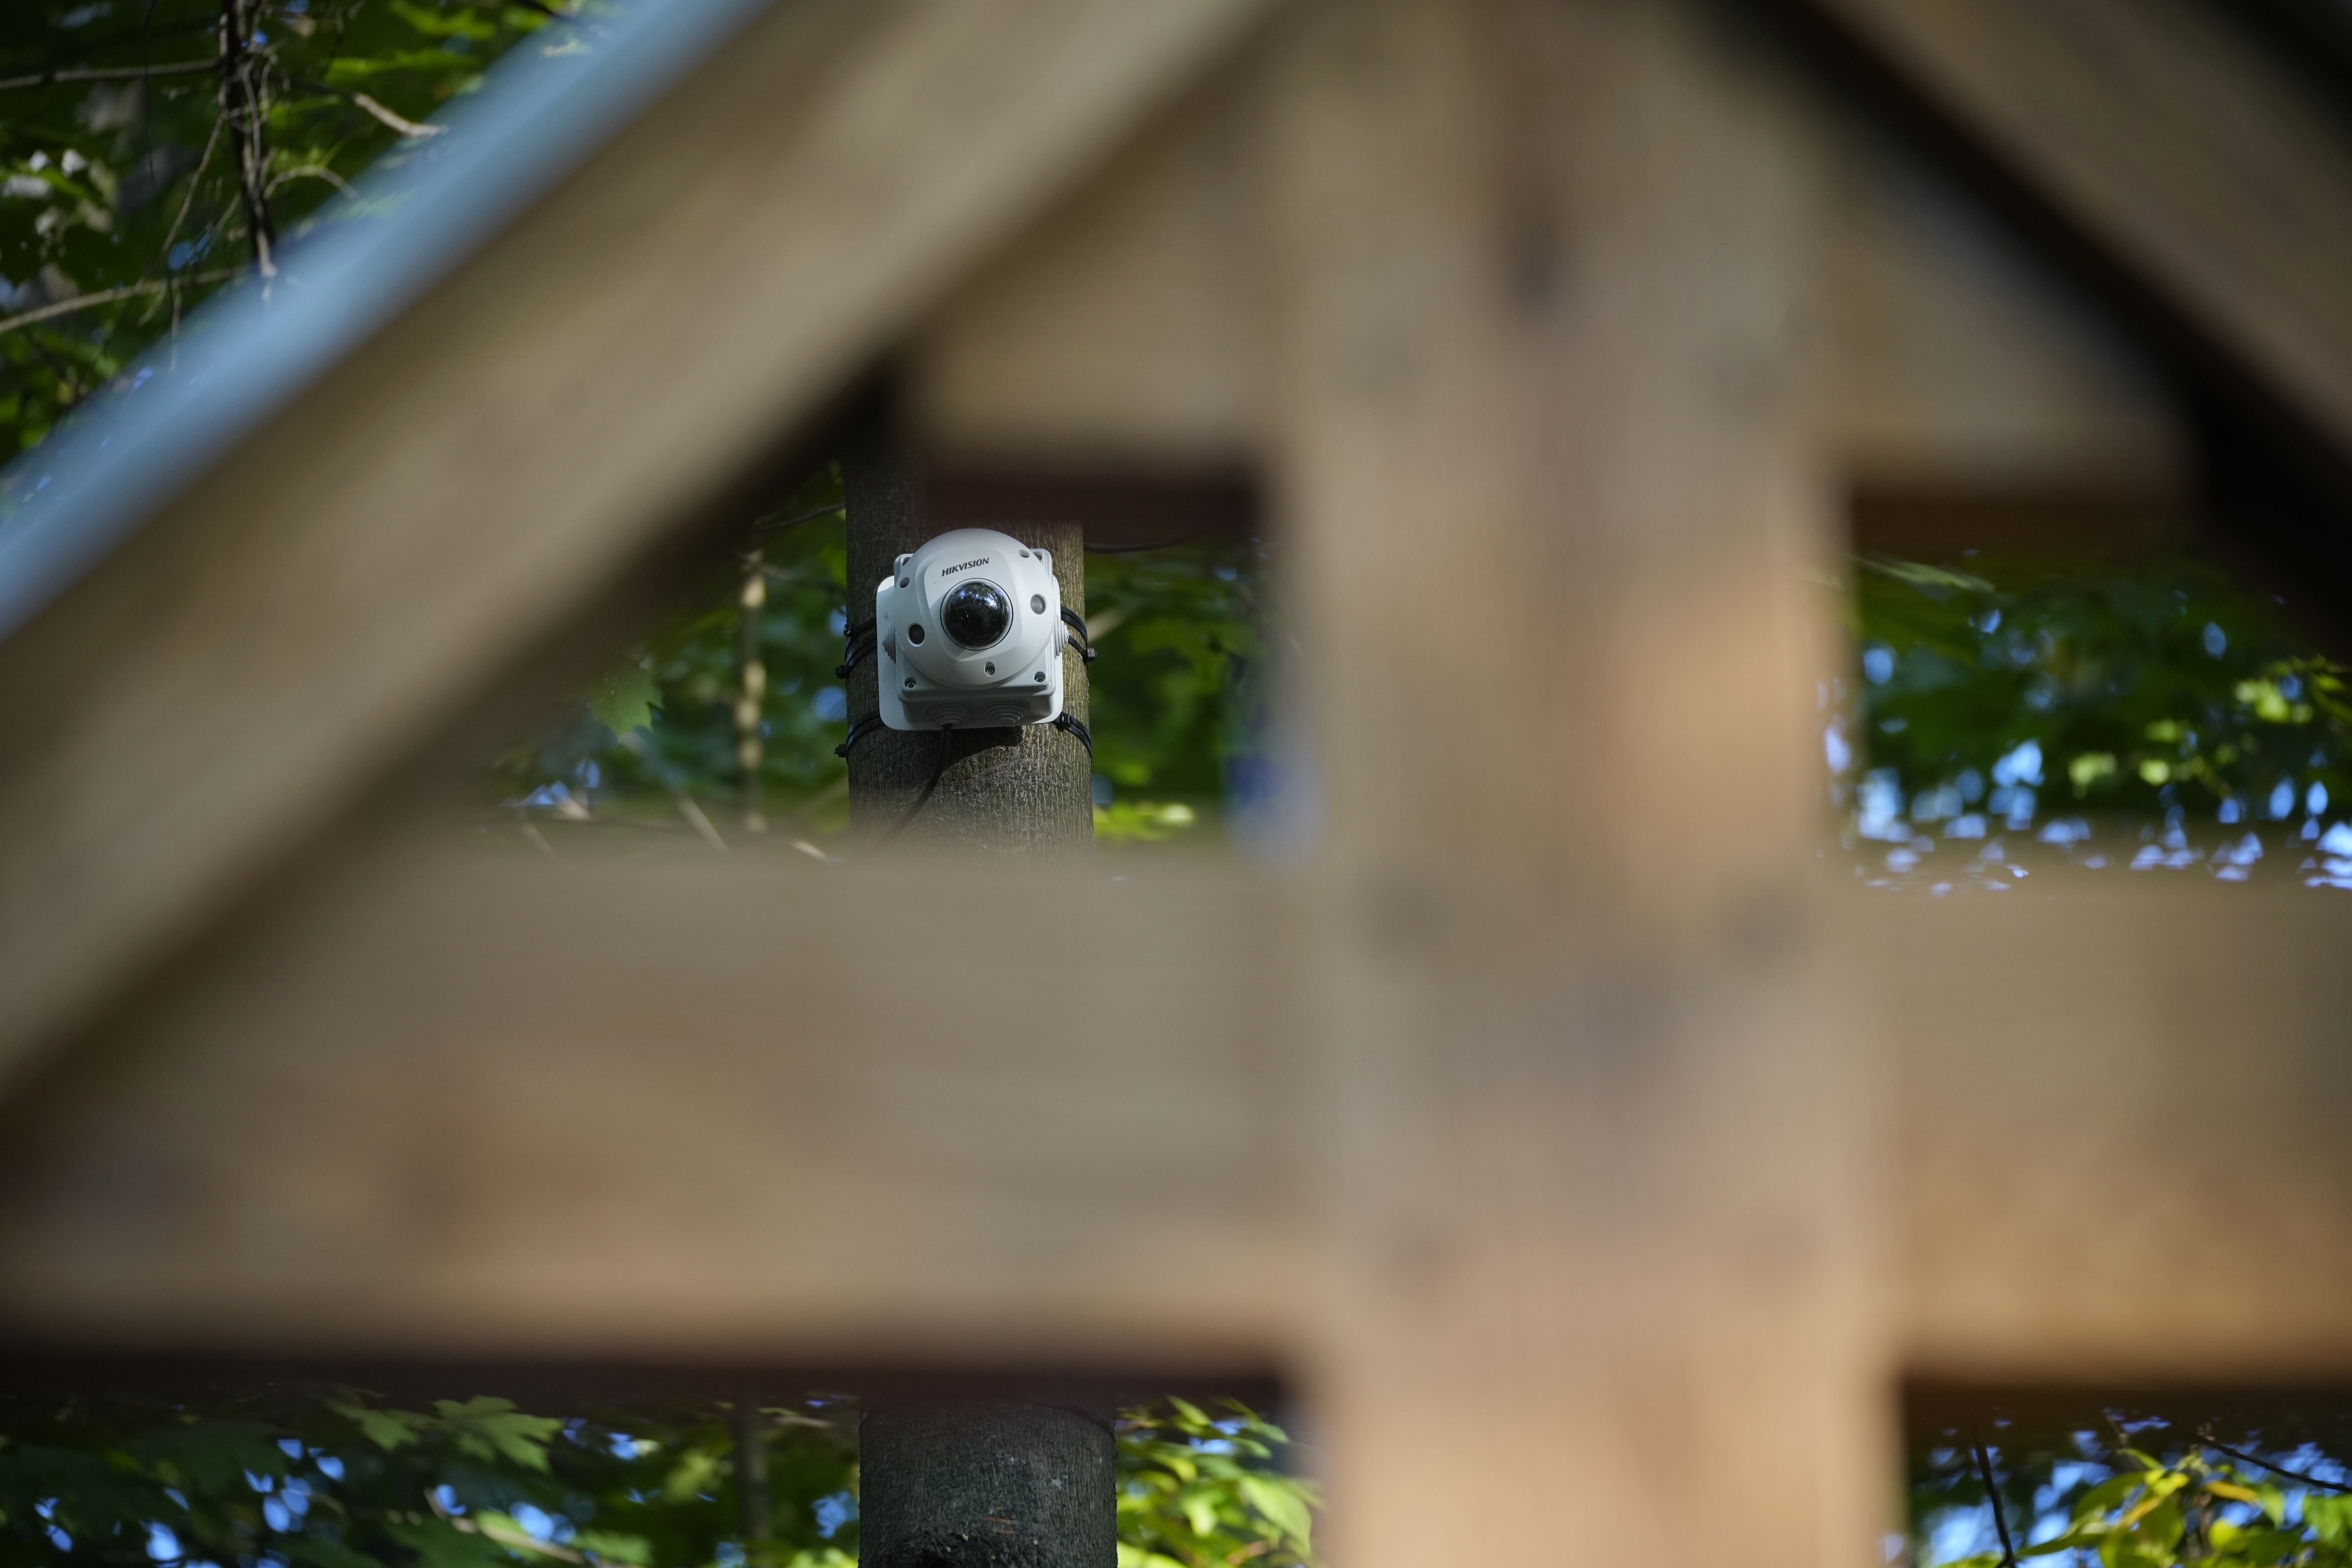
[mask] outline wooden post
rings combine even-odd
[[[1091,758],[1075,736],[1045,725],[960,732],[875,731],[858,741],[848,757],[852,827],[874,839],[893,835],[896,845],[1019,856],[1083,848],[1092,843]],[[857,431],[842,456],[848,532],[848,618],[852,626],[873,618],[875,587],[898,559],[940,531],[926,516],[920,462],[887,417],[877,417]],[[1007,529],[1026,544],[1051,552],[1065,606],[1085,614],[1084,534],[1076,523],[1040,523]],[[847,712],[852,721],[877,710],[876,658],[861,659],[847,681]],[[1066,710],[1082,721],[1089,717],[1086,666],[1074,649],[1064,654]]]
[[[1811,471],[1804,336],[1818,152],[1763,40],[1737,31],[1735,8],[1589,0],[1334,0],[1305,16],[1294,65],[1274,90],[1279,458],[1328,823],[1313,919],[1336,1149],[1326,1187],[1339,1256],[1307,1389],[1330,1454],[1336,1556],[1362,1568],[1626,1560],[1817,1568],[1860,1562],[1876,1525],[1870,1459],[1886,1376],[1864,1292],[1862,1124],[1841,1044],[1811,868],[1828,825],[1818,794],[1815,689],[1831,665],[1828,494]]]
[[[872,1568],[1116,1568],[1115,1440],[1107,1421],[1066,1407],[1024,1402],[995,1401],[888,1406],[867,1415],[860,1428],[860,1563]]]

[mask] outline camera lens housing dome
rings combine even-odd
[[[1003,639],[1013,622],[1009,599],[994,584],[981,580],[967,580],[950,590],[939,603],[940,626],[961,647],[974,650],[992,647]]]
[[[938,535],[897,562],[876,589],[876,650],[880,666],[879,715],[887,727],[898,730],[969,729],[1052,721],[1062,710],[1067,633],[1061,617],[1062,599],[1051,552],[992,530],[960,529]]]

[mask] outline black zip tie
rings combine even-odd
[[[844,662],[835,668],[835,678],[845,680],[863,658],[877,650],[877,622],[867,621],[847,629]]]
[[[1085,619],[1065,605],[1061,610],[1061,618],[1076,634],[1081,652],[1082,663],[1090,665],[1097,658],[1097,652],[1092,647]]]
[[[863,717],[851,725],[844,742],[835,748],[835,754],[846,760],[856,742],[866,735],[883,727],[883,721],[878,711]]]
[[[1091,759],[1092,746],[1090,732],[1087,725],[1066,710],[1050,721],[1052,726],[1071,734],[1079,741]]]

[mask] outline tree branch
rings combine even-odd
[[[816,519],[841,513],[845,509],[845,503],[835,502],[816,508],[786,519],[758,521],[753,524],[755,531],[766,532],[788,529]]]
[[[388,127],[407,137],[420,139],[438,135],[448,128],[445,126],[411,121],[369,95],[280,71],[280,75],[292,85],[344,99]]]
[[[2211,1437],[2210,1430],[2200,1432],[2200,1441],[2205,1446],[2241,1462],[2270,1471],[2315,1489],[2336,1493],[2352,1493],[2352,1486],[2324,1480],[2259,1458],[2220,1443]]]
[[[225,121],[216,116],[199,161],[189,178],[189,184],[180,208],[157,255],[156,262],[168,266],[170,251],[187,216],[220,139]]]
[[[2017,1560],[1987,1449],[1979,1439],[1973,1442],[1975,1456],[1982,1480],[1986,1488],[1997,1531],[2002,1549],[2002,1568],[2017,1568]]]
[[[203,284],[226,280],[242,275],[246,269],[238,267],[185,278],[148,280],[54,302],[9,317],[0,318],[0,335],[53,318],[134,297],[164,292],[176,284]]]
[[[268,193],[274,195],[275,191],[287,182],[299,178],[307,177],[321,179],[334,185],[339,192],[347,195],[352,195],[352,187],[344,179],[326,165],[314,163],[302,165],[282,171],[272,178],[268,187]]]
[[[268,157],[265,98],[267,68],[253,52],[247,0],[222,0],[219,19],[219,107],[234,138],[237,181],[257,268],[264,280],[265,296],[277,269],[273,256],[277,239],[265,186]]]
[[[81,68],[47,71],[26,76],[0,79],[0,90],[43,87],[64,82],[139,79],[153,76],[189,74],[216,70],[220,65],[216,58],[135,67]]]

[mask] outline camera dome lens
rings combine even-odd
[[[940,621],[943,628],[957,644],[975,649],[992,646],[1005,637],[1012,621],[1012,610],[1004,594],[992,584],[971,580],[954,588],[940,603]]]

